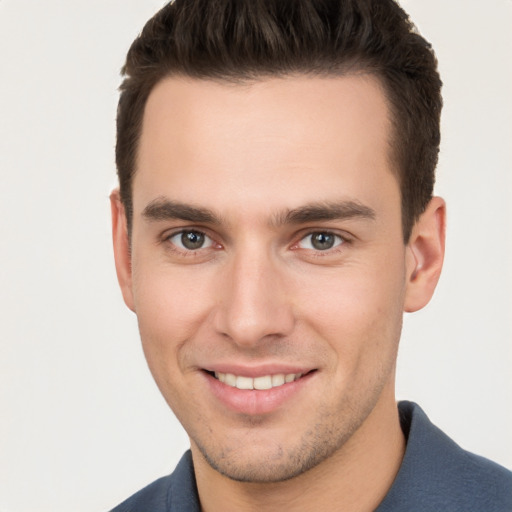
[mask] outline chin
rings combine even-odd
[[[264,446],[253,444],[250,450],[245,445],[240,449],[233,449],[229,448],[218,451],[204,448],[201,444],[195,443],[206,462],[215,470],[222,475],[234,481],[250,483],[279,483],[296,477],[316,467],[337,452],[345,443],[350,436],[352,432],[343,434],[325,436],[325,426],[321,426],[304,434],[300,440],[293,446],[284,447],[280,444],[271,444],[267,441]]]
[[[203,454],[209,465],[220,474],[234,481],[249,483],[279,483],[294,478],[307,471],[321,462],[313,459],[301,461],[300,465],[290,460],[277,461],[267,460],[250,461],[246,460],[242,461],[232,461],[211,459]]]

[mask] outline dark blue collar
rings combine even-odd
[[[512,512],[512,473],[492,462],[463,450],[430,422],[423,410],[413,402],[399,402],[398,409],[402,428],[407,440],[406,452],[399,471],[390,490],[375,512],[465,512],[469,511],[502,512]],[[112,512],[200,512],[199,503],[191,453],[187,451],[172,474],[156,481],[115,508]]]

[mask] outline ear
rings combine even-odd
[[[125,210],[120,198],[119,190],[115,189],[110,196],[112,220],[112,225],[113,243],[115,263],[117,276],[124,300],[129,309],[135,312],[132,285],[132,280],[131,257],[130,247]]]
[[[415,224],[412,231],[410,239],[406,247],[406,261],[407,277],[404,311],[413,312],[423,308],[431,299],[440,276],[444,258],[445,246],[446,206],[444,200],[435,196],[429,203],[426,209]]]

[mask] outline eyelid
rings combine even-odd
[[[317,250],[321,252],[326,252],[335,248],[343,244],[346,241],[338,234],[325,231],[315,231],[306,235],[299,240],[297,244],[298,245],[309,239],[311,247],[301,247],[309,250]],[[324,234],[322,235],[332,236],[334,239],[333,246],[326,249],[322,251],[321,249],[316,249],[313,246],[312,237],[319,234]]]
[[[160,237],[160,243],[168,244],[172,246],[172,250],[190,255],[199,253],[201,250],[213,248],[218,249],[223,249],[223,244],[218,241],[216,236],[212,235],[208,228],[193,226],[181,226],[173,229],[169,229],[162,233]],[[353,236],[345,232],[340,232],[331,228],[307,228],[302,230],[294,236],[295,241],[288,247],[293,250],[299,250],[299,249],[320,255],[327,255],[341,249],[339,248],[353,242]],[[312,248],[302,248],[299,244],[306,238],[318,233],[331,235],[340,240],[331,248],[323,250]],[[197,232],[203,234],[208,244],[195,250],[181,246],[183,244],[170,241],[175,237],[187,232]]]
[[[196,254],[205,249],[220,248],[221,244],[216,241],[215,237],[210,234],[209,230],[201,227],[191,226],[187,226],[185,227],[181,226],[178,228],[167,230],[161,235],[160,239],[161,243],[168,244],[172,250],[184,255],[189,255]],[[179,242],[172,241],[172,239],[188,232],[196,232],[204,235],[205,239],[208,243],[204,246],[197,249],[189,249],[185,247]]]
[[[214,243],[214,241],[207,234],[200,231],[194,230],[182,230],[171,235],[166,239],[174,245],[178,247],[182,250],[186,252],[196,252],[202,249],[210,248]],[[204,235],[204,241],[205,241],[204,245],[196,249],[191,249],[187,248],[182,244],[181,239],[184,233],[196,233]],[[173,241],[174,238],[177,241]]]
[[[323,257],[341,250],[348,244],[353,242],[354,237],[345,232],[340,232],[335,229],[327,228],[309,228],[302,230],[294,237],[296,241],[289,247],[293,250],[301,250],[311,252]],[[305,239],[319,233],[331,235],[339,239],[339,242],[331,248],[323,250],[312,248],[306,248],[300,247],[300,243]]]

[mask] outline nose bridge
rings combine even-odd
[[[263,247],[255,247],[255,244],[248,244],[234,253],[226,270],[225,281],[222,285],[221,299],[216,317],[218,331],[232,339],[236,344],[250,346],[269,336],[285,336],[292,330],[294,320],[291,304],[287,298],[283,276],[278,263],[269,250]]]

